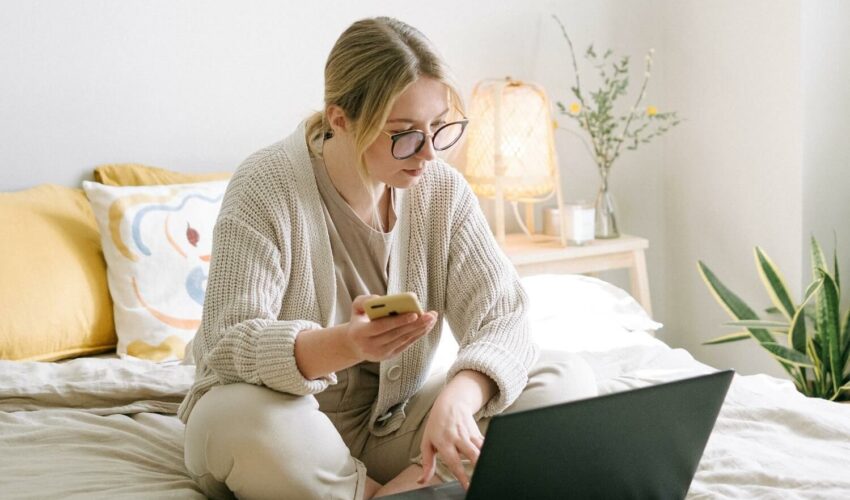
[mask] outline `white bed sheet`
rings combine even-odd
[[[850,405],[805,397],[796,390],[791,382],[766,375],[741,376],[736,374],[703,455],[687,497],[697,499],[803,499],[850,499]],[[638,345],[614,349],[600,353],[581,353],[594,368],[601,394],[625,390],[710,372],[715,369],[696,361],[686,350],[669,348],[665,345]]]

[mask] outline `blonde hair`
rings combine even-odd
[[[344,31],[333,46],[325,66],[324,109],[309,117],[306,124],[306,141],[311,152],[318,157],[322,155],[316,144],[333,133],[327,119],[327,108],[332,105],[340,106],[351,123],[356,159],[356,167],[364,186],[369,186],[370,179],[365,161],[365,151],[379,136],[397,97],[419,78],[423,76],[442,82],[447,88],[451,105],[460,115],[464,115],[463,102],[448,68],[431,43],[420,31],[398,20],[386,16],[358,20]],[[372,214],[377,217],[376,206]]]

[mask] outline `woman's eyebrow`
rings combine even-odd
[[[387,120],[387,123],[405,122],[408,123],[415,123],[415,120],[410,119],[406,118],[398,118],[394,119],[391,119]],[[449,112],[448,108],[438,115],[437,114],[437,118],[443,117],[445,115]]]

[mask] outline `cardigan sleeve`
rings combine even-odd
[[[474,417],[485,418],[502,412],[515,401],[526,385],[530,367],[537,359],[537,349],[531,340],[527,311],[527,297],[515,269],[498,246],[474,196],[466,183],[462,181],[460,201],[453,225],[449,249],[446,318],[459,343],[459,354],[447,373],[447,380],[451,380],[460,370],[469,369],[484,373],[498,385],[498,391]]]
[[[263,385],[281,392],[299,395],[318,393],[337,382],[335,373],[313,380],[306,379],[297,367],[294,355],[295,340],[300,331],[322,328],[318,323],[305,320],[279,320],[278,317],[288,277],[281,267],[281,251],[270,239],[238,218],[220,215],[213,232],[213,249],[201,323],[194,340],[196,357],[201,356],[205,365],[216,375],[222,384],[241,382]]]

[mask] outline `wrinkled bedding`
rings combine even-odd
[[[204,498],[184,470],[182,454],[182,425],[173,414],[192,381],[194,366],[182,365],[158,365],[147,362],[95,356],[59,363],[28,363],[0,362],[0,493],[3,498]],[[690,490],[688,498],[850,498],[850,406],[807,398],[796,392],[790,382],[764,375],[735,376]],[[671,348],[644,332],[636,331],[607,345],[577,342],[570,345],[592,365],[602,394],[709,372],[714,369],[695,360],[684,350]],[[543,348],[566,347],[559,336],[536,334]]]
[[[196,499],[205,497],[186,473],[183,463],[183,424],[173,415],[193,380],[194,367],[178,365],[163,366],[144,361],[103,357],[77,359],[61,363],[0,362],[0,498],[145,498]]]
[[[736,373],[686,498],[693,499],[794,499],[825,498],[850,499],[850,405],[806,397],[798,393],[791,382],[766,375],[741,376]],[[697,361],[684,349],[672,349],[657,340],[658,346],[645,345],[614,349],[601,353],[583,353],[584,357],[593,365],[599,382],[600,392],[604,394],[710,372],[714,369]]]

